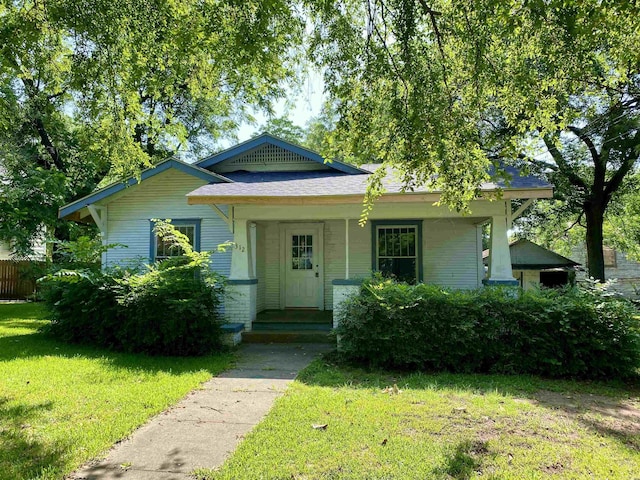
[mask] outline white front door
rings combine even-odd
[[[284,275],[284,308],[323,308],[322,290],[322,228],[315,226],[292,226],[285,228],[284,243],[285,256]]]

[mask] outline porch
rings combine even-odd
[[[349,205],[316,206],[296,206],[238,205],[230,207],[224,217],[233,235],[233,243],[225,309],[228,321],[244,324],[244,341],[271,341],[284,333],[299,334],[313,332],[323,335],[336,324],[340,306],[346,297],[358,290],[362,280],[371,276],[372,271],[386,271],[405,281],[425,282],[458,289],[472,289],[480,287],[486,281],[482,257],[482,226],[488,222],[492,224],[492,251],[489,284],[512,284],[507,234],[507,215],[497,215],[510,207],[510,202],[477,202],[473,216],[464,217],[439,206],[407,203],[401,206],[385,204],[378,205],[364,226],[358,223],[359,206]]]

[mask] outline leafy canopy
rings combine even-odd
[[[359,162],[381,160],[400,169],[407,187],[424,183],[442,189],[442,202],[462,210],[478,193],[479,184],[488,177],[488,166],[500,160],[544,155],[543,138],[551,139],[549,145],[557,144],[560,132],[598,119],[617,102],[637,101],[640,33],[638,17],[640,7],[636,2],[605,0],[566,1],[428,0],[346,0],[339,2],[322,2],[313,6],[315,25],[311,49],[318,62],[326,67],[325,76],[331,97],[337,103],[340,119],[332,141],[334,155],[340,150]],[[618,122],[619,135],[625,127]]]
[[[0,2],[0,173],[7,189],[16,193],[0,201],[0,224],[14,225],[14,233],[0,231],[1,238],[14,241],[18,251],[28,251],[30,234],[43,226],[54,231],[61,227],[56,217],[58,206],[89,193],[107,174],[112,181],[136,173],[168,155],[187,151],[196,155],[211,150],[216,140],[234,129],[255,107],[269,110],[272,100],[281,97],[294,72],[291,46],[299,42],[303,24],[298,13],[284,0],[255,1],[215,0],[158,1],[154,0],[20,0]],[[33,201],[26,199],[31,190]]]

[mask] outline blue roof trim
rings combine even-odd
[[[233,181],[220,175],[201,168],[195,165],[188,164],[175,159],[168,159],[155,166],[142,171],[140,178],[140,182],[172,168],[201,179],[209,183],[233,183]],[[104,199],[133,185],[139,183],[136,177],[131,177],[127,181],[115,183],[60,208],[59,213],[59,218],[63,218],[89,205]]]
[[[321,155],[308,149],[276,137],[275,136],[265,133],[256,137],[199,161],[195,164],[202,168],[208,168],[234,157],[246,153],[263,145],[267,144],[271,144],[292,152],[306,158],[311,161],[322,164],[339,171],[350,174],[370,174],[370,172],[336,160],[326,162]]]

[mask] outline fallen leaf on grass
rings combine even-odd
[[[312,427],[313,429],[320,430],[326,430],[328,426],[328,424],[313,424]]]
[[[391,395],[396,395],[402,393],[402,391],[398,388],[397,384],[392,385],[394,386],[387,387],[381,391],[384,393],[387,393]]]

